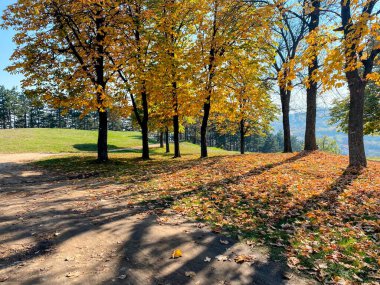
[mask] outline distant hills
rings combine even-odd
[[[330,118],[328,109],[317,109],[317,123],[316,127],[317,137],[321,137],[326,136],[333,138],[338,142],[340,149],[341,147],[342,154],[348,154],[348,141],[347,134],[343,133],[337,131],[335,125],[329,125],[328,122]],[[306,113],[301,112],[290,114],[291,134],[303,141],[304,140],[304,136],[306,117]],[[380,157],[380,136],[365,136],[365,145],[366,153],[367,157]],[[275,131],[282,131],[282,121],[281,116],[278,121],[275,121],[272,125]]]

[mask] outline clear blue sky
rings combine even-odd
[[[13,52],[15,46],[12,41],[12,37],[15,35],[14,31],[10,30],[6,30],[0,29],[0,85],[4,85],[7,88],[16,87],[20,87],[20,81],[23,77],[19,74],[10,74],[3,69],[10,64],[9,58]],[[2,15],[4,9],[10,4],[16,2],[16,0],[0,0],[0,10]]]

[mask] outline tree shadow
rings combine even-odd
[[[81,151],[96,152],[97,150],[97,144],[93,143],[87,143],[85,144],[74,144],[73,147],[78,150]],[[115,146],[117,145],[112,145],[108,144],[107,146],[109,150],[116,150],[120,148],[121,147]]]
[[[77,236],[95,229],[104,231],[104,226],[112,222],[130,219],[140,213],[149,212],[147,216],[133,225],[130,235],[123,238],[124,242],[119,246],[122,253],[113,277],[102,283],[133,284],[194,284],[194,280],[225,280],[241,284],[299,284],[296,279],[291,282],[284,277],[289,269],[284,260],[280,262],[273,261],[278,258],[278,250],[270,245],[269,258],[257,261],[251,266],[243,267],[232,262],[225,263],[213,260],[210,264],[205,262],[204,258],[226,253],[227,247],[233,248],[238,244],[236,239],[213,233],[206,229],[194,227],[194,222],[190,226],[189,232],[185,234],[176,232],[169,234],[169,228],[162,229],[155,238],[147,239],[150,233],[157,230],[157,216],[165,216],[161,211],[171,208],[175,202],[198,195],[209,197],[217,188],[237,185],[244,180],[260,175],[276,167],[292,163],[311,154],[304,152],[279,161],[256,167],[243,173],[212,181],[204,179],[200,175],[214,169],[215,164],[222,162],[224,157],[215,157],[204,160],[197,159],[186,161],[167,160],[164,168],[159,160],[146,162],[133,158],[123,158],[112,162],[117,169],[112,175],[118,174],[129,175],[125,183],[139,185],[164,175],[170,178],[179,171],[191,170],[201,165],[194,175],[199,175],[199,182],[191,187],[187,184],[171,188],[167,196],[160,196],[160,189],[143,189],[139,193],[129,192],[123,193],[107,207],[82,210],[78,208],[69,209],[59,208],[66,203],[80,203],[97,204],[100,199],[85,201],[79,198],[65,199],[59,198],[43,202],[28,217],[30,225],[21,224],[16,226],[7,224],[0,226],[0,235],[9,232],[17,232],[13,237],[14,242],[31,234],[29,229],[37,227],[42,222],[37,217],[50,217],[43,224],[40,231],[46,231],[50,235],[35,236],[35,246],[8,256],[1,267],[6,268],[14,266],[14,262],[31,260],[43,254],[49,254],[57,246]],[[281,215],[274,218],[279,225],[299,217],[326,201],[337,201],[338,197],[361,173],[346,170],[325,192],[299,203]],[[196,243],[199,248],[180,262],[168,258],[174,248],[185,246],[190,243]],[[30,188],[22,191],[47,191],[54,192],[65,186],[66,180],[57,180],[42,189]],[[283,203],[291,195],[288,189],[279,186],[272,191],[280,193],[278,203]],[[99,184],[90,186],[92,190],[102,189],[113,182],[108,180]],[[58,237],[50,236],[56,224],[63,229]],[[64,158],[53,163],[78,163],[78,161],[67,161],[74,158]],[[76,186],[76,190],[88,187],[85,179]],[[237,192],[242,202],[250,198],[243,192]],[[146,196],[145,201],[133,202],[136,195]],[[19,216],[7,216],[2,219],[6,221],[18,220]],[[195,272],[197,277],[193,280],[185,275],[190,271]],[[228,239],[229,243],[228,247],[221,244],[220,238]],[[260,209],[267,206],[258,200],[255,205]],[[124,201],[116,206],[112,203],[120,200]],[[127,275],[126,279],[117,278],[121,275]],[[304,211],[294,211],[301,207]],[[32,284],[29,280],[22,284]],[[242,225],[236,224],[237,230]],[[226,208],[227,213],[232,209]]]
[[[319,195],[313,196],[310,198],[294,205],[294,206],[287,211],[279,221],[280,225],[282,223],[281,219],[293,219],[302,216],[306,213],[313,210],[318,209],[329,211],[333,211],[337,204],[339,195],[345,191],[352,183],[354,181],[359,177],[363,169],[357,168],[347,167],[339,177],[324,191]]]

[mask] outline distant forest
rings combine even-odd
[[[60,109],[51,108],[46,105],[31,100],[25,94],[14,89],[7,89],[3,86],[0,86],[0,129],[27,128],[64,128],[88,130],[96,130],[98,127],[97,112],[92,112],[86,115],[82,116],[82,112],[75,110],[64,111]],[[268,132],[264,135],[251,135],[246,138],[246,150],[250,152],[263,152],[267,153],[276,152],[281,152],[283,148],[283,137],[282,132],[278,131],[274,133]],[[211,125],[207,138],[209,147],[219,147],[227,150],[238,151],[240,146],[240,141],[239,134],[221,134]],[[126,131],[139,130],[132,118],[125,119],[111,113],[109,120],[109,129],[116,131]],[[196,144],[200,144],[199,124],[189,124],[184,126],[179,139],[192,142]],[[294,147],[294,151],[300,151],[304,143],[298,138],[292,135],[292,144]],[[161,134],[157,132],[151,132],[150,137],[159,140]],[[169,133],[170,140],[172,139]]]

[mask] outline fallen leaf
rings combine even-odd
[[[227,261],[228,260],[228,256],[223,255],[219,255],[215,257],[218,261]]]
[[[179,249],[175,249],[172,253],[171,258],[174,259],[181,257],[182,257],[182,251]]]
[[[251,256],[247,255],[239,255],[235,257],[234,260],[235,262],[240,264],[241,263],[247,262],[251,262],[255,259]]]
[[[222,228],[220,227],[213,227],[212,230],[212,232],[217,234],[222,232]]]
[[[196,273],[192,271],[187,271],[189,272],[185,272],[185,276],[186,276],[190,278],[192,278],[196,276]]]
[[[298,258],[294,257],[289,257],[288,260],[288,264],[290,268],[291,266],[291,268],[296,266],[296,265],[300,263],[300,260]]]

